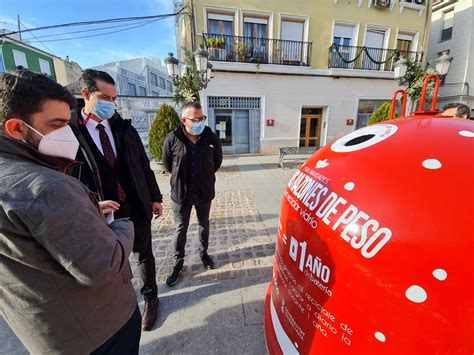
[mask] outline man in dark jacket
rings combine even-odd
[[[140,318],[128,260],[133,244],[133,225],[129,220],[114,221],[108,225],[94,197],[82,183],[67,174],[68,170],[78,162],[73,161],[79,144],[68,124],[75,100],[67,90],[46,76],[25,70],[0,76],[0,313],[31,354],[138,354],[140,335]]]
[[[75,169],[73,175],[77,177],[90,189],[99,195],[103,211],[113,211],[107,216],[108,219],[129,217],[134,223],[135,238],[133,250],[137,262],[139,275],[142,283],[141,293],[144,297],[145,303],[142,325],[142,330],[150,330],[156,321],[158,312],[158,290],[156,280],[155,258],[152,251],[151,222],[153,212],[158,218],[162,213],[162,196],[138,133],[129,120],[123,120],[115,110],[116,89],[114,79],[105,72],[87,69],[81,77],[82,93],[86,106],[79,112],[76,123],[81,148],[76,159],[83,162],[82,166]]]
[[[182,109],[182,125],[168,135],[165,140],[163,150],[163,162],[167,170],[171,172],[171,192],[172,206],[176,227],[174,239],[174,245],[175,251],[173,269],[166,281],[168,287],[176,284],[184,263],[186,238],[192,206],[195,207],[199,225],[200,251],[200,256],[204,266],[208,269],[212,269],[214,265],[213,261],[207,252],[209,235],[209,218],[211,203],[215,195],[215,172],[220,168],[222,161],[222,149],[218,138],[205,124],[206,118],[199,103],[186,103]]]

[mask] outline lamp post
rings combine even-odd
[[[438,74],[444,77],[448,72],[453,58],[449,55],[448,51],[443,51],[441,55],[435,60],[435,69]],[[403,78],[407,73],[409,63],[407,59],[402,56],[394,64],[394,76],[396,80]]]
[[[424,70],[417,62],[412,62],[408,59],[404,57],[400,57],[394,64],[394,78],[399,81],[400,86],[405,86],[409,96],[409,106],[411,112],[414,107],[414,105],[417,100],[418,94],[418,85],[423,77],[427,75],[428,63]],[[448,51],[443,51],[441,55],[436,59],[434,68],[438,75],[442,77],[445,77],[449,70],[450,65],[453,58],[449,56]],[[412,93],[410,95],[409,89]]]
[[[197,71],[200,77],[200,81],[199,90],[207,88],[208,83],[212,77],[212,65],[208,61],[209,53],[205,50],[202,45],[193,53]],[[163,61],[165,62],[168,74],[173,81],[175,85],[177,81],[188,73],[189,69],[185,63],[181,63],[173,55],[173,53],[169,53],[167,58]]]
[[[168,52],[168,57],[164,60],[167,70],[168,74],[173,81],[175,81],[178,76],[179,65],[179,61],[172,55],[174,54],[170,52],[169,54]]]
[[[443,51],[441,55],[436,60],[435,68],[438,73],[443,76],[447,74],[448,72],[453,58],[448,54],[448,51]]]
[[[405,76],[408,68],[408,62],[405,57],[400,57],[394,65],[394,75],[397,80]]]

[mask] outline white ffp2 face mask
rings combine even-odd
[[[48,155],[52,156],[56,156],[66,158],[73,160],[75,159],[79,146],[79,143],[70,126],[68,125],[61,128],[55,130],[45,135],[44,135],[34,128],[25,122],[24,122],[29,128],[42,137],[39,144],[38,149],[39,152]]]

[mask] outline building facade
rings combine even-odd
[[[56,74],[54,64],[54,60],[55,56],[49,53],[43,51],[19,40],[19,37],[14,35],[10,36],[4,36],[0,37],[0,72],[12,71],[16,70],[19,65],[34,72],[47,74],[56,80]],[[7,30],[0,30],[0,34],[11,32]]]
[[[155,119],[156,115],[162,104],[166,103],[171,106],[174,107],[173,97],[169,96],[152,97],[146,98],[142,97],[120,96],[116,99],[117,110],[121,115],[121,116],[132,121],[132,125],[136,128],[139,134],[146,151],[149,153],[149,134],[151,126]]]
[[[403,56],[423,62],[428,44],[431,9],[428,0],[397,1],[391,0],[373,0],[293,1],[275,0],[266,2],[254,0],[241,1],[187,0],[175,2],[175,9],[186,7],[186,12],[176,18],[177,48],[185,47],[195,49],[201,44],[207,48],[214,71],[214,77],[201,95],[202,104],[208,117],[208,124],[220,137],[226,153],[276,153],[279,147],[294,146],[310,146],[319,147],[357,128],[365,126],[370,115],[382,103],[390,100],[398,85],[394,79],[393,66],[398,57]]]
[[[82,74],[83,70],[79,64],[66,58],[66,60],[56,57],[54,57],[53,60],[56,74],[56,78],[57,82],[64,86],[67,86],[76,82],[79,80]]]
[[[144,57],[133,59],[109,63],[92,68],[108,72],[113,77],[116,82],[118,95],[134,97],[138,96],[143,97],[148,97],[169,96],[173,95],[174,89],[172,82],[168,76],[166,69],[161,63],[161,58],[153,58]]]
[[[440,89],[439,100],[441,105],[452,102],[461,102],[471,107],[471,116],[473,116],[474,102],[474,15],[474,8],[472,0],[450,0],[448,1],[437,1],[433,6],[433,10],[431,26],[431,33],[428,52],[428,59],[429,63],[433,63],[443,52],[447,52],[452,58],[451,65],[447,75],[443,78],[442,85]]]

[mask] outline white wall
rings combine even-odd
[[[474,9],[472,0],[461,0],[432,13],[431,32],[427,59],[431,66],[435,67],[435,61],[439,52],[446,50],[450,50],[450,55],[453,59],[445,81],[447,83],[456,83],[469,82],[473,92],[474,82]],[[454,7],[454,19],[452,37],[450,40],[441,42],[441,34],[443,26],[443,13]],[[452,96],[456,96],[466,92],[462,85],[445,86],[440,89],[440,97]]]
[[[262,126],[262,135],[261,147],[262,153],[277,153],[278,147],[285,146],[297,146],[299,141],[301,107],[307,106],[324,107],[323,120],[327,120],[327,136],[325,140],[325,129],[321,130],[321,141],[326,144],[355,129],[355,123],[351,126],[346,126],[346,119],[356,119],[359,98],[366,99],[390,99],[393,93],[398,87],[396,80],[374,79],[342,78],[288,75],[232,73],[224,72],[215,72],[214,77],[209,84],[208,88],[201,93],[201,98],[207,111],[207,96],[258,96],[263,98],[262,117],[263,122],[267,119],[275,119],[275,126],[271,127]]]

